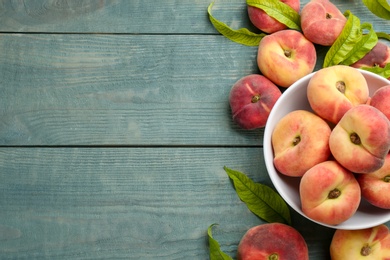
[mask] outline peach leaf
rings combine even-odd
[[[225,166],[224,169],[230,178],[233,182],[236,192],[239,197],[247,206],[249,210],[260,218],[270,223],[277,222],[286,224],[291,225],[291,218],[289,209],[286,203],[280,195],[274,190],[270,187],[264,184],[256,183],[243,173],[235,170],[230,169]]]
[[[261,9],[271,17],[284,24],[290,29],[301,30],[300,23],[300,14],[288,5],[279,0],[246,0],[247,5],[255,7]]]
[[[376,32],[376,33],[378,37],[378,38],[382,39],[386,39],[386,40],[390,41],[390,34],[389,34],[385,32]]]
[[[363,23],[361,27],[364,30],[368,30],[367,34],[363,32],[363,36],[362,37],[358,42],[354,44],[353,49],[350,51],[349,56],[345,57],[343,61],[340,63],[343,65],[350,65],[356,62],[362,58],[376,45],[378,41],[378,37],[376,33],[373,29],[373,26],[369,23]]]
[[[245,28],[242,28],[237,30],[233,29],[224,23],[218,20],[211,14],[211,10],[214,3],[213,2],[209,5],[208,10],[208,12],[209,18],[215,29],[224,36],[229,39],[237,43],[249,46],[258,46],[261,40],[266,34],[263,33],[259,34],[254,33]]]
[[[214,239],[212,235],[212,228],[218,224],[213,224],[209,226],[207,231],[208,235],[209,243],[209,252],[210,260],[231,260],[232,258],[228,255],[222,251],[221,252],[220,246],[217,240]]]
[[[362,0],[362,1],[371,12],[375,15],[383,19],[390,20],[390,6],[387,2],[386,0]]]
[[[361,40],[363,36],[360,21],[360,19],[349,11],[344,14],[349,17],[342,31],[336,40],[330,48],[326,54],[323,65],[324,68],[327,67],[340,64],[344,61],[345,57],[351,56],[349,55],[354,49],[354,45]]]
[[[384,66],[386,67],[373,66],[375,67],[361,67],[361,69],[369,71],[381,76],[388,79],[390,78],[390,63],[388,63]]]

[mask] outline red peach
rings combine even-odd
[[[376,90],[372,96],[369,104],[379,110],[390,120],[390,101],[389,103],[390,97],[390,85],[386,85]]]
[[[281,91],[277,86],[264,76],[255,74],[251,74],[239,79],[233,86],[230,92],[229,99],[233,119],[242,129],[254,129],[264,127],[265,125],[271,110],[278,99],[281,95]]]
[[[301,26],[303,33],[307,39],[314,43],[325,46],[329,46],[333,44],[342,31],[346,23],[347,19],[340,11],[337,7],[328,0],[312,0],[304,6],[301,11]]]
[[[302,235],[294,228],[285,224],[277,223],[267,223],[250,228],[243,236],[238,246],[237,260],[242,260],[277,259],[284,260],[308,260],[309,258],[307,245]]]
[[[356,68],[369,67],[373,67],[377,66],[381,67],[385,67],[386,64],[390,62],[390,47],[385,44],[381,42],[378,42],[365,56],[356,62],[350,65],[351,66]]]
[[[266,33],[273,33],[287,28],[287,26],[282,23],[281,23],[274,18],[268,15],[266,12],[259,8],[251,6],[248,5],[248,14],[249,18],[253,25],[262,31]],[[278,0],[281,2],[285,3],[297,12],[299,12],[300,6],[300,0]]]
[[[390,154],[387,154],[384,165],[376,171],[366,174],[358,174],[356,177],[359,183],[361,190],[362,197],[366,199],[371,204],[380,208],[386,209],[390,209]]]

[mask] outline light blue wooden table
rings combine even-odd
[[[17,1],[5,0],[0,3],[0,259],[208,259],[207,227],[213,223],[219,223],[212,231],[224,251],[234,258],[239,240],[248,228],[265,222],[251,213],[237,195],[223,168],[227,166],[245,173],[255,181],[271,185],[263,160],[263,130],[242,131],[232,121],[227,97],[232,84],[244,75],[259,72],[255,62],[256,48],[239,45],[218,34],[209,21],[207,14],[208,0],[157,1],[153,0]],[[312,223],[292,211],[294,225],[304,236],[309,246],[311,259],[329,259],[328,247],[334,231]],[[247,18],[245,0],[216,1],[213,11],[214,16],[235,28],[245,27],[251,29]],[[343,11],[350,9],[362,20],[372,22],[376,30],[390,33],[390,24],[372,15],[359,0],[333,1]]]

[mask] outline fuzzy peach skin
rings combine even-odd
[[[390,120],[390,85],[386,85],[376,90],[372,96],[369,104],[384,113],[386,117]]]
[[[287,26],[282,23],[281,23],[274,18],[268,15],[266,12],[259,8],[248,5],[247,9],[249,18],[253,25],[262,31],[269,34],[273,33],[277,31],[283,30],[287,28]],[[291,7],[291,8],[297,12],[299,12],[300,8],[300,0],[280,0],[280,2],[284,3]]]
[[[369,67],[373,67],[377,66],[381,67],[385,67],[386,64],[390,62],[390,47],[385,44],[381,42],[378,42],[365,56],[356,62],[350,65],[351,66],[356,68]]]
[[[300,177],[309,169],[315,165],[328,159],[330,154],[329,141],[331,130],[328,124],[322,119],[313,113],[305,110],[297,110],[289,113],[282,118],[276,125],[271,135],[271,139],[274,155],[274,166],[279,172],[285,175],[295,177]]]
[[[302,9],[300,14],[301,16],[301,26],[303,33],[307,39],[314,43],[325,46],[331,46],[340,34],[345,26],[347,20],[346,18],[337,7],[328,0],[310,0]]]
[[[348,171],[335,161],[330,160],[314,166],[305,173],[301,179],[299,190],[302,210],[306,216],[316,221],[326,224],[333,225],[337,225],[347,220],[354,215],[361,201],[361,194],[359,185],[352,172]]]
[[[390,154],[386,154],[384,165],[376,171],[372,172],[368,174],[357,174],[356,178],[359,183],[361,190],[362,197],[366,199],[371,204],[380,208],[386,209],[390,209]]]
[[[276,259],[283,260],[309,260],[308,248],[303,236],[295,229],[289,225],[278,223],[267,223],[250,228],[244,235],[238,245],[237,254],[237,260],[243,260]]]
[[[256,74],[251,74],[243,77],[234,83],[229,95],[229,101],[232,112],[232,118],[241,128],[250,130],[264,127],[266,123],[271,110],[282,93],[278,87],[264,76]]]
[[[304,37],[303,34],[295,30],[282,30],[263,37],[259,44],[257,56],[257,63],[262,74],[268,78],[278,86],[287,88],[296,81],[309,73],[313,72],[317,58],[316,50],[313,44]]]
[[[369,105],[363,104],[355,107],[346,112],[342,119],[333,129],[329,139],[329,144],[332,155],[339,163],[349,170],[355,173],[369,173],[377,170],[383,166],[385,158],[390,148],[390,125],[389,121],[381,111]]]
[[[358,230],[336,230],[333,236],[330,247],[331,260],[386,260],[390,259],[390,239],[389,230],[387,226],[383,224],[371,228]]]
[[[335,124],[339,122],[343,115],[351,108],[360,104],[364,104],[368,101],[369,95],[369,88],[364,76],[359,70],[345,65],[336,65],[329,67],[320,69],[314,73],[308,84],[307,91],[307,97],[310,105],[314,112],[324,119]]]

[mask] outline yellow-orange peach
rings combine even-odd
[[[330,149],[333,156],[339,163],[349,170],[355,173],[367,173],[375,171],[382,167],[385,157],[389,151],[390,147],[390,123],[383,113],[377,109],[369,105],[363,104],[350,109],[345,114],[339,122],[333,129],[330,136],[329,143]]]
[[[309,81],[307,89],[307,95],[309,103],[314,112],[326,120],[335,124],[339,121],[344,114],[351,108],[360,104],[365,104],[369,97],[369,89],[366,79],[360,71],[352,67],[341,65],[337,65],[317,70]]]
[[[390,259],[390,236],[388,227],[383,224],[371,228],[356,230],[344,230],[340,229],[336,230],[333,236],[330,247],[330,254],[332,260],[385,260]]]
[[[331,130],[328,124],[322,119],[313,113],[305,110],[295,110],[284,116],[276,125],[272,133],[271,140],[274,153],[274,166],[279,172],[285,175],[295,177],[300,177],[309,169],[315,165],[328,159],[330,154],[329,143],[329,138]]]
[[[257,62],[258,66],[263,75],[268,78],[277,85],[281,87],[288,87],[296,81],[306,75],[311,73],[314,69],[316,63],[317,57],[316,51],[313,43],[307,40],[300,31],[292,30],[282,30],[263,37],[258,47]]]
[[[313,220],[330,225],[337,225],[351,218],[356,212],[361,200],[361,194],[359,185],[352,172],[347,170],[335,161],[331,160],[315,165],[304,174],[300,182],[299,191],[302,210],[305,215]]]

